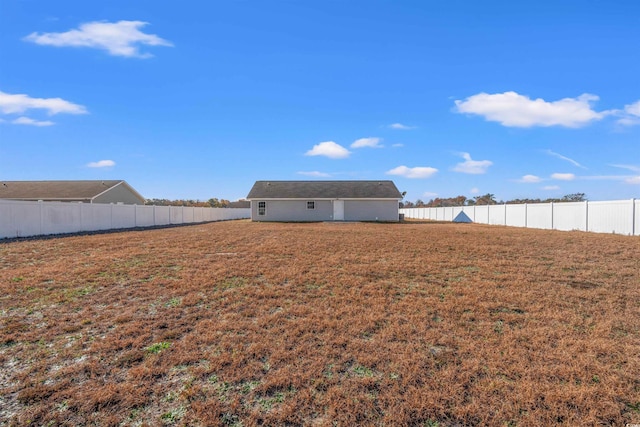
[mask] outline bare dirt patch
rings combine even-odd
[[[609,235],[520,229],[467,224],[418,223],[388,224],[265,224],[237,221],[166,229],[0,243],[0,424],[7,425],[369,425],[454,426],[477,425],[621,425],[640,422],[640,238]]]

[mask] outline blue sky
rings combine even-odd
[[[3,0],[0,4],[0,180],[125,179],[146,198],[235,199],[245,197],[255,180],[337,179],[392,179],[409,200],[492,193],[499,199],[556,197],[583,191],[590,200],[640,198],[640,2],[634,0],[600,1],[402,1],[358,0],[157,2],[153,1],[55,1]]]

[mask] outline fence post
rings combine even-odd
[[[506,227],[507,223],[507,205],[505,202],[504,207],[504,224]]]
[[[550,202],[551,216],[551,228],[553,231],[554,227],[554,202]]]
[[[39,203],[40,219],[40,233],[42,236],[44,229],[44,224],[43,226],[44,220],[44,203],[41,199],[37,202]],[[14,215],[14,222],[15,220],[15,213]]]
[[[524,227],[527,228],[528,228],[528,205],[526,202],[524,205],[525,216],[524,221]]]
[[[585,232],[589,231],[589,204],[588,200],[585,200]]]
[[[631,214],[632,212],[631,219],[632,223],[631,230],[631,235],[634,236],[635,236],[636,232],[635,227],[636,213],[635,204],[636,206],[635,199],[636,198],[632,198],[631,201]]]

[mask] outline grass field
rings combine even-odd
[[[640,422],[640,238],[576,232],[547,231],[466,224],[408,222],[399,224],[268,224],[234,221],[164,229],[0,243],[0,425],[155,425],[466,426],[621,425]]]

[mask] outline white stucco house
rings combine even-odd
[[[253,221],[313,222],[320,221],[370,221],[397,222],[399,218],[399,203],[402,199],[402,195],[392,181],[385,180],[381,181],[256,181],[247,197],[251,204],[251,217]]]

